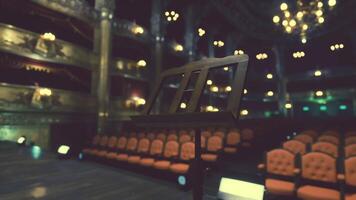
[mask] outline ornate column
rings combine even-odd
[[[276,58],[276,77],[278,85],[278,99],[279,111],[283,116],[287,116],[288,115],[288,111],[285,107],[285,105],[289,99],[289,95],[287,93],[287,80],[285,72],[285,62],[284,57],[285,59],[284,51],[285,47],[281,45],[277,45],[272,48],[272,49],[275,54]]]
[[[115,6],[115,0],[96,0],[95,5],[96,9],[100,11],[100,37],[96,35],[94,44],[97,42],[97,46],[93,45],[95,48],[99,48],[99,64],[97,72],[97,87],[96,89],[97,101],[98,119],[97,130],[99,134],[105,133],[107,127],[109,100],[109,83],[110,77],[109,73],[110,65],[111,50],[112,32],[111,28],[112,25],[113,13]]]

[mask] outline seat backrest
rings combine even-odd
[[[165,145],[163,156],[166,158],[169,158],[174,157],[179,155],[179,143],[176,141],[168,141]]]
[[[328,130],[324,131],[321,135],[322,136],[335,136],[333,137],[339,138],[340,136],[339,132],[334,130]]]
[[[242,130],[241,133],[241,139],[245,141],[248,141],[253,139],[254,137],[254,133],[252,129],[250,129],[246,128]]]
[[[354,186],[355,188],[356,184],[356,156],[355,156],[345,159],[344,164],[345,162],[345,181],[347,185]]]
[[[317,181],[327,182],[332,183],[336,183],[337,179],[337,165],[336,158],[335,158],[330,155],[320,152],[311,152],[302,156],[302,178]]]
[[[153,140],[153,141],[150,148],[150,155],[154,156],[157,155],[161,155],[163,151],[164,147],[164,145],[163,141],[159,139],[157,139]]]
[[[205,149],[207,145],[207,141],[206,136],[205,138],[202,134],[201,136],[201,148]]]
[[[166,140],[166,134],[163,132],[159,132],[156,138],[161,140],[164,141]]]
[[[99,146],[103,147],[107,145],[109,137],[108,139],[108,136],[104,135],[106,136],[101,137],[100,141]]]
[[[347,145],[345,148],[345,157],[347,158],[352,156],[356,156],[356,142],[355,144]]]
[[[317,142],[312,145],[312,151],[316,151],[325,153],[331,155],[335,157],[338,157],[338,146],[335,145],[331,143],[327,142]]]
[[[195,144],[192,142],[186,142],[181,145],[180,154],[180,159],[183,160],[187,160],[185,161],[189,160],[194,159],[195,155]]]
[[[223,141],[221,137],[217,136],[213,136],[209,138],[207,142],[207,150],[211,152],[216,152],[222,149]]]
[[[178,136],[176,134],[172,133],[168,135],[167,140],[168,141],[177,141],[178,140]]]
[[[282,146],[283,146],[284,149],[286,149],[295,154],[299,154],[298,153],[302,154],[302,155],[306,153],[307,149],[307,145],[304,143],[300,141],[296,140],[290,140],[285,142],[284,142]]]
[[[348,136],[350,137],[346,137],[345,140],[345,145],[356,144],[356,136]]]
[[[218,136],[222,138],[223,140],[225,137],[225,133],[221,130],[216,130],[213,134],[214,136]]]
[[[153,132],[149,132],[147,135],[147,138],[150,140],[154,140],[155,138],[155,134]]]
[[[107,146],[110,148],[114,148],[117,142],[117,137],[115,136],[111,136],[109,139]]]
[[[236,144],[240,143],[240,133],[236,130],[230,130],[227,135],[226,138],[226,144],[229,145],[238,145]]]
[[[322,142],[328,142],[336,145],[340,145],[338,144],[340,143],[338,138],[334,136],[330,135],[323,135],[321,136],[316,140]]]
[[[117,149],[121,150],[125,149],[127,142],[127,138],[124,136],[120,136],[122,137],[119,137],[116,147],[117,147]]]
[[[179,137],[179,143],[183,143],[192,141],[192,139],[190,135],[186,134],[182,135]]]
[[[147,153],[149,151],[150,147],[150,140],[147,138],[141,138],[138,143],[137,152],[140,153]]]
[[[140,134],[139,132],[137,136],[139,140],[140,139],[147,137],[146,136],[145,132],[140,132]]]
[[[212,136],[212,135],[211,131],[205,130],[204,129],[201,133],[201,135],[205,137],[206,138],[208,138]]]
[[[129,139],[127,143],[126,150],[131,151],[135,151],[137,147],[138,142],[137,138],[133,137],[129,138]]]
[[[267,172],[271,174],[287,176],[294,176],[295,162],[295,155],[287,150],[283,149],[275,149],[268,152],[267,152],[266,156],[266,160]]]
[[[180,130],[178,133],[179,137],[183,135],[189,135],[189,132],[188,131],[183,129],[184,130]]]
[[[303,134],[311,136],[314,140],[318,137],[318,132],[314,130],[305,130],[303,131],[299,134]]]
[[[347,131],[345,135],[346,138],[352,136],[356,136],[356,131]]]
[[[95,146],[99,144],[101,137],[100,139],[100,135],[95,135],[92,140],[91,144]]]
[[[294,139],[302,142],[306,144],[312,144],[314,141],[312,137],[308,135],[302,134],[295,136]]]

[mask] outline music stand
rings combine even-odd
[[[161,73],[152,93],[143,111],[142,115],[131,117],[136,126],[147,128],[167,128],[171,127],[178,128],[195,128],[195,152],[194,169],[193,196],[194,200],[201,200],[203,196],[203,170],[201,166],[201,128],[216,126],[235,127],[239,117],[239,111],[240,103],[243,92],[246,75],[247,74],[248,56],[244,54],[236,56],[230,56],[222,58],[210,58],[190,63],[180,67],[167,70]],[[232,79],[231,90],[228,97],[226,109],[221,112],[202,112],[198,111],[198,105],[203,95],[209,72],[213,69],[227,66],[232,67]],[[170,105],[167,113],[155,114],[151,113],[153,106],[157,99],[159,92],[163,89],[164,79],[174,75],[182,76],[179,86]],[[195,85],[185,112],[178,112],[179,107],[185,90],[189,84],[193,74],[198,75]]]

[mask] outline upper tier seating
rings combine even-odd
[[[303,134],[302,134],[295,136],[294,139],[302,142],[306,144],[312,144],[314,141],[313,137],[309,135]]]
[[[284,142],[282,146],[283,146],[284,149],[286,149],[295,154],[302,154],[302,155],[306,153],[307,151],[307,144],[304,143],[300,141],[296,140],[290,140],[285,142]]]
[[[339,154],[338,151],[338,146],[335,145],[335,144],[327,142],[317,142],[312,145],[312,151],[316,151],[325,153],[337,158]]]
[[[240,142],[240,134],[237,129],[232,129],[227,133],[225,146],[224,151],[225,153],[232,154],[237,152],[237,146]]]
[[[127,161],[129,156],[129,154],[130,154],[134,153],[137,148],[138,144],[138,139],[134,137],[131,137],[128,141],[126,147],[125,152],[119,153],[115,156],[115,159],[119,161]]]
[[[245,147],[250,147],[252,146],[252,142],[254,138],[254,134],[253,130],[246,128],[242,130],[241,133],[242,146]]]
[[[195,144],[192,142],[186,142],[181,145],[180,151],[179,160],[178,160],[171,164],[170,169],[170,171],[179,174],[187,174],[190,168],[190,164],[191,160],[193,160],[195,156]]]
[[[147,138],[141,138],[138,143],[137,152],[133,153],[134,154],[129,155],[128,160],[127,158],[128,163],[134,164],[138,164],[140,162],[141,158],[141,156],[148,154],[150,146],[150,140]]]
[[[162,155],[164,147],[164,143],[163,141],[159,139],[154,139],[156,140],[152,141],[150,149],[148,155],[142,157],[139,163],[141,166],[150,167],[154,164],[155,160],[157,157]]]
[[[176,141],[168,141],[165,146],[163,154],[163,156],[155,161],[153,165],[154,168],[160,170],[169,170],[170,167],[172,162],[172,159],[176,159],[178,157],[179,153],[179,143]]]
[[[218,160],[219,154],[223,147],[223,141],[221,137],[217,136],[210,136],[212,137],[208,138],[206,151],[203,153],[201,155],[202,160],[208,162],[215,162]]]
[[[116,148],[114,148],[112,152],[107,153],[106,158],[109,159],[115,159],[117,155],[118,152],[123,152],[125,150],[127,142],[127,138],[125,136],[121,136],[117,141]]]

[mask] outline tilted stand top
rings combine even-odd
[[[230,56],[222,58],[211,58],[199,61],[193,62],[178,68],[174,68],[163,72],[159,77],[158,83],[155,87],[146,105],[142,115],[131,117],[136,126],[146,128],[195,128],[195,156],[194,171],[195,178],[193,190],[193,194],[194,200],[201,200],[203,196],[203,169],[201,166],[201,128],[216,126],[232,127],[236,126],[239,115],[239,111],[240,103],[244,87],[244,84],[247,72],[248,57],[246,54],[237,56]],[[198,106],[204,93],[205,86],[206,84],[210,70],[226,66],[232,67],[232,81],[230,95],[228,96],[226,109],[222,112],[198,112]],[[159,92],[164,90],[163,86],[166,79],[172,76],[178,76],[182,77],[180,84],[168,109],[168,113],[158,114],[154,114],[151,112],[154,105],[158,98]],[[184,112],[178,112],[184,93],[190,83],[193,74],[198,75],[190,99]]]

